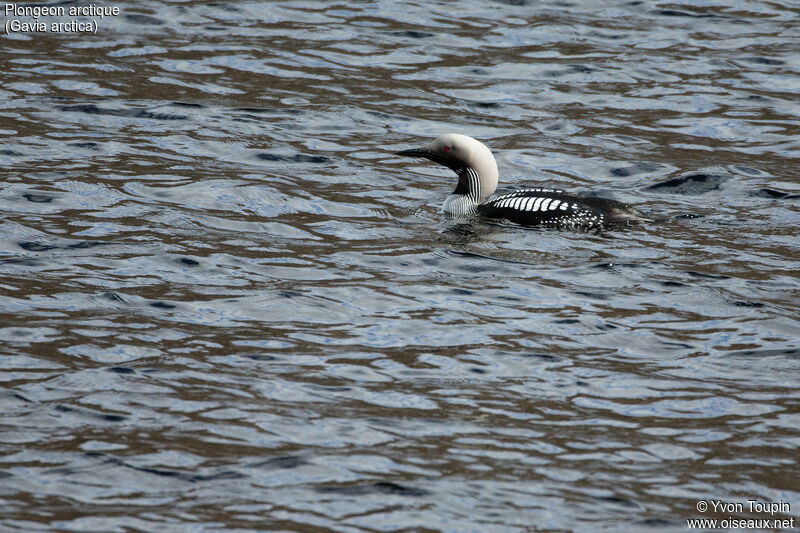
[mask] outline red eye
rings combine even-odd
[[[444,153],[445,152],[449,152],[451,149],[451,147],[447,145],[446,144],[443,148]]]

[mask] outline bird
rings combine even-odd
[[[636,209],[617,200],[572,193],[559,189],[541,187],[520,189],[493,196],[497,188],[499,175],[495,159],[490,149],[478,140],[463,134],[449,133],[440,136],[426,146],[401,151],[394,154],[409,157],[421,157],[448,167],[459,176],[455,190],[445,199],[442,210],[446,216],[453,218],[464,218],[479,214],[489,218],[504,219],[526,226],[545,226],[566,229],[598,229],[609,225],[635,223],[649,220]]]

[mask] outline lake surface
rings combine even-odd
[[[38,21],[96,23],[96,33],[5,31],[0,56],[0,529],[7,532],[216,531],[684,531],[689,518],[800,519],[800,238],[800,5],[792,1],[553,2],[114,2],[118,16],[41,16]],[[446,167],[393,156],[450,131],[475,136],[493,149],[501,172],[501,190],[542,185],[614,197],[645,211],[655,221],[597,232],[548,230],[486,220],[447,220],[439,208],[457,180]],[[749,511],[747,501],[786,504],[776,514]],[[743,510],[698,509],[700,501],[745,505]],[[37,20],[1,11],[6,22]]]

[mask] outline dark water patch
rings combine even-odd
[[[408,30],[406,31],[398,31],[390,32],[391,35],[399,36],[404,37],[409,37],[415,39],[422,39],[432,37],[436,35],[432,33],[413,30]]]
[[[606,33],[606,32],[593,31],[589,33],[592,37],[596,37],[600,39],[614,40],[618,40],[622,39],[629,38],[630,34],[627,33],[615,34]]]
[[[745,350],[728,352],[726,356],[733,357],[755,357],[759,358],[770,357],[786,357],[794,359],[800,359],[800,348],[790,348],[788,349],[763,349]]]
[[[638,163],[625,167],[616,168],[610,171],[610,175],[617,177],[627,177],[647,173],[657,172],[664,167],[661,165],[650,163]]]
[[[532,5],[534,2],[530,0],[495,0],[496,3],[513,6],[517,6],[519,7]],[[536,3],[538,6],[538,1]]]
[[[53,250],[57,249],[62,250],[76,250],[89,249],[105,245],[110,245],[115,243],[103,241],[80,241],[76,243],[60,246],[31,241],[17,243],[21,248],[27,251],[33,251],[40,252]]]
[[[10,397],[19,400],[25,403],[36,403],[21,394],[17,392],[15,392],[10,395]]]
[[[279,358],[271,355],[259,354],[252,354],[250,355],[245,355],[244,357],[251,360],[262,362],[268,362],[275,361]]]
[[[719,280],[730,279],[730,276],[725,275],[721,274],[714,274],[705,272],[691,271],[688,270],[685,272],[692,276],[700,278]]]
[[[390,119],[394,120],[396,117],[388,113],[377,110],[367,110],[368,115],[383,119]]]
[[[128,416],[103,413],[98,413],[89,409],[83,408],[79,409],[63,404],[57,404],[54,408],[57,412],[81,415],[83,415],[99,421],[116,423],[123,422],[128,419]]]
[[[788,193],[769,188],[762,188],[750,193],[751,195],[770,199],[796,199],[800,198],[800,194]]]
[[[184,115],[179,115],[155,112],[142,109],[115,109],[103,108],[93,104],[77,104],[73,105],[61,105],[56,107],[62,111],[83,113],[91,115],[102,115],[141,119],[166,120],[185,120],[188,118]]]
[[[158,301],[154,302],[151,302],[149,305],[154,308],[169,310],[170,309],[175,309],[177,306],[174,304],[162,301]]]
[[[293,298],[302,297],[303,293],[297,291],[287,290],[280,290],[276,293],[281,297],[291,299]]]
[[[4,149],[0,150],[0,155],[6,155],[12,157],[21,157],[25,154],[9,149]]]
[[[322,156],[311,156],[303,154],[296,154],[292,156],[287,156],[268,153],[259,153],[255,155],[259,159],[267,161],[294,162],[292,163],[326,163],[330,161],[329,158]]]
[[[645,190],[671,194],[698,195],[704,194],[721,188],[722,184],[729,180],[730,176],[712,173],[693,173],[669,179],[663,182],[645,187]]]
[[[181,258],[177,261],[178,263],[186,266],[193,267],[199,266],[200,263],[193,259],[184,257],[182,258]]]
[[[82,142],[71,143],[71,145],[79,148],[83,148],[96,151],[100,151],[100,145],[95,142],[88,141]]]
[[[732,302],[732,305],[737,307],[754,308],[764,308],[765,306],[763,303],[751,301],[743,300],[739,300],[741,301],[736,301]]]
[[[19,265],[23,266],[36,267],[41,266],[46,263],[42,260],[27,258],[15,258],[0,258],[0,265]]]
[[[557,362],[561,361],[561,358],[553,355],[535,352],[523,353],[524,357],[531,358],[540,359],[544,361],[553,362]],[[578,322],[577,320],[574,322]]]
[[[114,366],[116,367],[111,367],[107,369],[110,372],[122,375],[128,375],[135,374],[136,371],[133,369],[128,367],[124,367]]]
[[[609,297],[610,296],[594,292],[586,291],[574,291],[573,294],[580,296],[586,297],[592,299],[604,301],[609,300]]]
[[[504,107],[504,104],[497,102],[471,102],[471,106],[481,109],[498,109]]]
[[[129,21],[135,24],[140,25],[162,25],[165,23],[163,21],[155,17],[147,15],[132,13],[134,14],[125,14],[124,17]]]
[[[109,245],[114,244],[114,243],[103,241],[81,241],[74,244],[67,245],[64,249],[88,249],[100,246]]]
[[[323,493],[338,493],[353,496],[379,494],[404,496],[415,497],[428,496],[429,492],[423,489],[411,487],[392,482],[381,481],[364,485],[322,487],[318,487],[316,490]]]
[[[674,17],[707,18],[717,18],[722,17],[721,15],[710,13],[695,12],[685,11],[673,9],[662,9],[656,11],[656,14],[663,16]]]
[[[589,73],[596,72],[600,70],[599,68],[583,64],[568,64],[569,72],[576,73]]]
[[[209,6],[218,7],[224,10],[231,12],[238,13],[242,11],[231,2],[209,2],[207,5]]]
[[[619,506],[630,508],[640,508],[641,506],[637,503],[633,501],[628,499],[615,496],[597,496],[593,498],[601,502],[608,503]]]
[[[36,242],[20,242],[17,243],[19,247],[27,251],[37,251],[35,252],[47,251],[57,249],[57,247],[52,245],[48,245]]]
[[[271,458],[267,460],[255,463],[249,466],[253,468],[280,469],[290,469],[309,464],[309,462],[298,456],[283,456],[281,457]]]
[[[478,374],[482,375],[487,373],[488,372],[484,369],[476,367],[472,367],[468,370],[472,373]]]
[[[662,341],[662,346],[672,349],[692,349],[696,347],[686,343],[676,342],[672,342]]]
[[[752,57],[746,57],[738,58],[737,61],[763,65],[776,65],[774,66],[783,65],[787,64],[785,61],[759,56]]]
[[[685,284],[680,282],[669,280],[661,280],[663,281],[659,281],[659,284],[665,287],[684,287],[687,285]]]
[[[315,389],[330,392],[348,392],[352,390],[352,387],[340,386],[314,386]]]
[[[174,101],[169,105],[173,105],[179,107],[202,109],[206,107],[204,105],[196,103],[178,101]]]
[[[26,193],[22,196],[27,200],[34,203],[51,203],[55,197],[55,196],[43,193]]]

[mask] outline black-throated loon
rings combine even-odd
[[[492,197],[498,185],[498,171],[495,159],[490,150],[482,143],[468,136],[453,133],[442,135],[424,147],[399,152],[395,155],[423,157],[448,167],[458,175],[458,182],[454,191],[446,199],[443,205],[443,211],[447,216],[462,217],[478,213],[493,218],[504,218],[523,225],[544,225],[565,228],[597,228],[608,224],[623,223],[647,220],[636,210],[621,202],[604,198],[583,196],[552,188],[536,188],[522,189]]]

